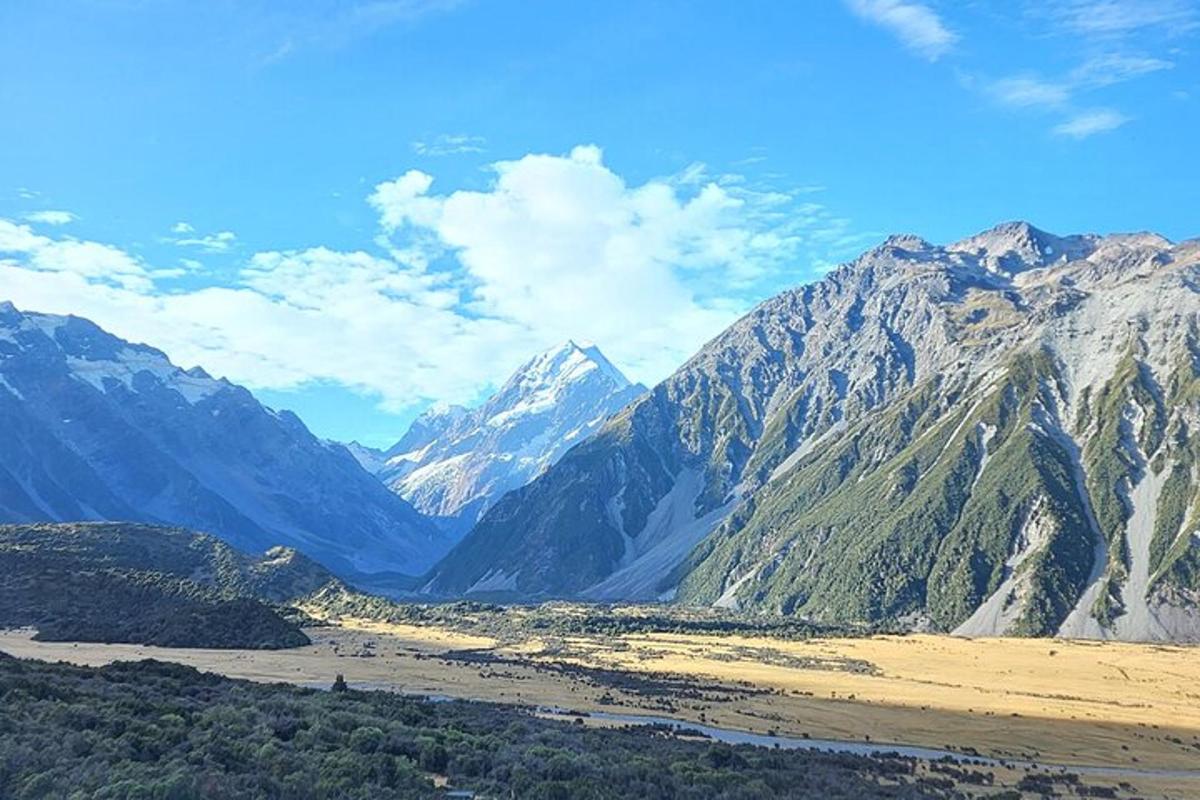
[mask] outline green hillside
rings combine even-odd
[[[168,646],[236,648],[282,648],[308,644],[308,638],[282,610],[288,602],[306,596],[334,578],[327,571],[291,550],[274,549],[259,559],[245,555],[214,538],[180,529],[122,523],[0,525],[0,627],[35,627],[40,640],[135,643]]]

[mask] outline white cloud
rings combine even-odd
[[[1105,55],[1092,57],[1071,72],[1071,80],[1078,87],[1098,88],[1117,84],[1156,72],[1173,69],[1173,62],[1157,58],[1110,53]]]
[[[263,63],[275,63],[309,48],[338,49],[394,26],[415,24],[427,16],[451,11],[462,4],[462,0],[342,0],[332,3],[269,4],[272,11],[268,18],[270,34],[276,42],[262,59]]]
[[[1082,139],[1118,128],[1128,122],[1129,118],[1119,112],[1108,109],[1094,109],[1082,112],[1057,125],[1052,129],[1054,134],[1075,139]]]
[[[194,227],[189,223],[185,221],[180,221],[171,226],[171,232],[177,234],[188,234],[194,232]]]
[[[1085,138],[1096,133],[1115,129],[1128,121],[1128,117],[1116,111],[1107,109],[1078,110],[1075,101],[1078,96],[1174,67],[1174,63],[1162,59],[1114,53],[1090,57],[1061,79],[1049,80],[1032,73],[1027,73],[997,80],[986,85],[987,92],[1000,104],[1016,108],[1054,109],[1067,118],[1052,128],[1053,134],[1075,138]]]
[[[928,60],[935,61],[950,51],[958,39],[957,34],[950,30],[935,11],[926,4],[904,0],[846,0],[848,7],[856,14],[862,18],[887,29],[907,47]]]
[[[566,156],[534,155],[495,164],[496,180],[487,191],[460,191],[442,195],[430,194],[433,178],[416,170],[377,186],[369,201],[379,210],[383,226],[399,242],[426,241],[429,263],[447,253],[464,268],[468,285],[464,300],[469,312],[509,322],[547,343],[571,337],[594,341],[640,378],[656,381],[744,309],[738,293],[796,259],[802,246],[838,224],[819,206],[796,207],[789,195],[703,182],[684,195],[674,179],[662,179],[631,187],[604,165],[599,148],[582,145]],[[696,170],[686,170],[682,176],[695,185]]]
[[[15,259],[35,272],[64,273],[75,275],[95,283],[118,286],[124,289],[140,291],[150,288],[151,281],[145,266],[140,260],[113,246],[71,238],[54,239],[34,233],[31,227],[0,219],[0,264],[13,264]]]
[[[442,134],[429,141],[418,140],[411,143],[412,150],[418,155],[435,156],[441,156],[468,153],[481,153],[485,151],[486,141],[483,137],[460,134]]]
[[[26,220],[36,223],[51,225],[63,225],[74,221],[77,219],[76,215],[68,211],[56,210],[43,210],[24,215]]]
[[[230,231],[221,231],[216,233],[203,236],[179,238],[172,240],[175,245],[186,247],[195,247],[210,253],[226,252],[236,241],[236,235]]]
[[[1048,14],[1058,24],[1070,32],[1096,37],[1121,37],[1141,30],[1157,28],[1178,32],[1196,27],[1198,14],[1194,4],[1185,0],[1055,0],[1038,9],[1040,14]]]
[[[1022,75],[997,80],[989,87],[992,95],[1002,104],[1015,107],[1059,106],[1067,102],[1071,96],[1069,87],[1059,83],[1047,81],[1033,75]]]
[[[532,353],[568,338],[593,340],[635,379],[656,383],[761,297],[807,278],[806,267],[858,247],[847,235],[848,224],[801,194],[741,181],[704,181],[696,170],[631,186],[604,164],[600,149],[588,146],[564,156],[534,155],[495,164],[493,182],[486,190],[435,192],[432,176],[414,170],[376,187],[369,200],[379,212],[385,247],[378,253],[323,249],[260,252],[248,258],[234,284],[166,290],[155,282],[181,277],[185,268],[191,281],[206,279],[200,264],[184,261],[172,269],[155,269],[107,244],[41,236],[22,224],[0,223],[0,265],[2,293],[22,308],[84,315],[121,336],[161,347],[183,366],[199,365],[253,388],[289,389],[324,380],[377,396],[392,411],[433,401],[472,402]]]

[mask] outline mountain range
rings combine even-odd
[[[319,441],[293,414],[266,409],[241,387],[172,365],[160,351],[116,339],[84,319],[27,313],[0,304],[0,518],[15,522],[114,519],[169,523],[213,532],[246,551],[292,545],[345,576],[418,576],[410,585],[428,596],[676,602],[842,623],[868,622],[973,635],[1058,635],[1139,640],[1200,640],[1200,347],[1200,240],[1174,243],[1152,233],[1057,236],[1017,221],[945,246],[897,235],[814,282],[771,297],[727,329],[651,391],[629,383],[596,348],[568,344],[533,358],[476,410],[445,406],[424,414],[388,452]]]
[[[1025,223],[1009,223],[943,247],[912,236],[894,236],[814,283],[771,297],[708,344],[684,365],[528,485],[503,497],[429,575],[424,590],[433,594],[494,593],[526,598],[660,599],[836,620],[893,621],[911,628],[978,634],[1071,635],[1131,639],[1195,639],[1200,633],[1200,514],[1195,427],[1200,421],[1200,240],[1174,244],[1154,234],[1054,236]]]
[[[214,533],[242,550],[259,552],[278,545],[295,547],[343,575],[388,571],[419,575],[453,543],[442,532],[363,469],[345,448],[316,439],[293,413],[265,408],[245,388],[211,377],[201,369],[181,370],[154,348],[121,340],[83,318],[21,312],[9,303],[0,304],[0,521],[19,522],[114,520],[169,524]]]
[[[380,478],[421,512],[444,522],[450,530],[467,531],[498,498],[534,479],[570,449],[594,433],[611,416],[647,390],[639,384],[633,384],[594,346],[582,346],[570,341],[538,355],[521,366],[495,394],[475,409],[453,406],[433,408],[416,419],[402,439],[381,455],[358,449],[359,462],[375,466]]]

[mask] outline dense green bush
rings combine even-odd
[[[122,523],[70,523],[62,524],[0,525],[0,627],[37,627],[40,640],[137,643],[165,646],[237,648],[282,648],[300,646],[310,642],[295,620],[286,618],[278,606],[302,597],[334,578],[330,574],[292,551],[276,550],[261,559],[242,554],[214,538],[180,529]]]
[[[660,798],[664,800],[758,800],[765,798],[948,798],[960,795],[914,777],[914,761],[741,747],[671,738],[652,731],[600,729],[537,718],[518,709],[465,702],[434,703],[384,692],[333,692],[236,681],[163,662],[118,663],[98,669],[20,661],[0,655],[0,797],[21,800],[52,797],[115,800],[171,800],[237,798],[285,798],[289,800],[376,799],[437,797],[431,775],[446,774],[455,786],[475,789],[483,797],[599,799],[608,798]]]

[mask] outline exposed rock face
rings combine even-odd
[[[416,420],[403,438],[385,454],[386,464],[378,471],[381,478],[426,515],[452,521],[448,528],[466,531],[500,496],[533,480],[571,448],[595,432],[612,415],[646,390],[629,382],[595,347],[583,347],[570,342],[527,361],[486,403],[471,411],[457,406],[433,409]]]
[[[244,388],[210,377],[202,369],[180,370],[156,349],[123,341],[84,319],[21,312],[8,303],[0,305],[0,520],[9,522],[115,520],[167,523],[212,533],[247,551],[259,551],[277,545],[294,546],[342,574],[388,570],[419,574],[447,550],[450,542],[406,503],[364,471],[345,448],[317,440],[294,414],[266,409]]]
[[[1173,244],[1154,234],[1057,237],[1023,223],[1009,223],[952,245],[937,246],[913,236],[894,237],[816,283],[785,292],[759,306],[530,485],[502,499],[431,574],[427,591],[453,593],[500,590],[526,596],[661,597],[842,620],[889,620],[946,631],[1191,639],[1200,633],[1195,601],[1200,594],[1200,500],[1195,429],[1200,415],[1200,242]]]

